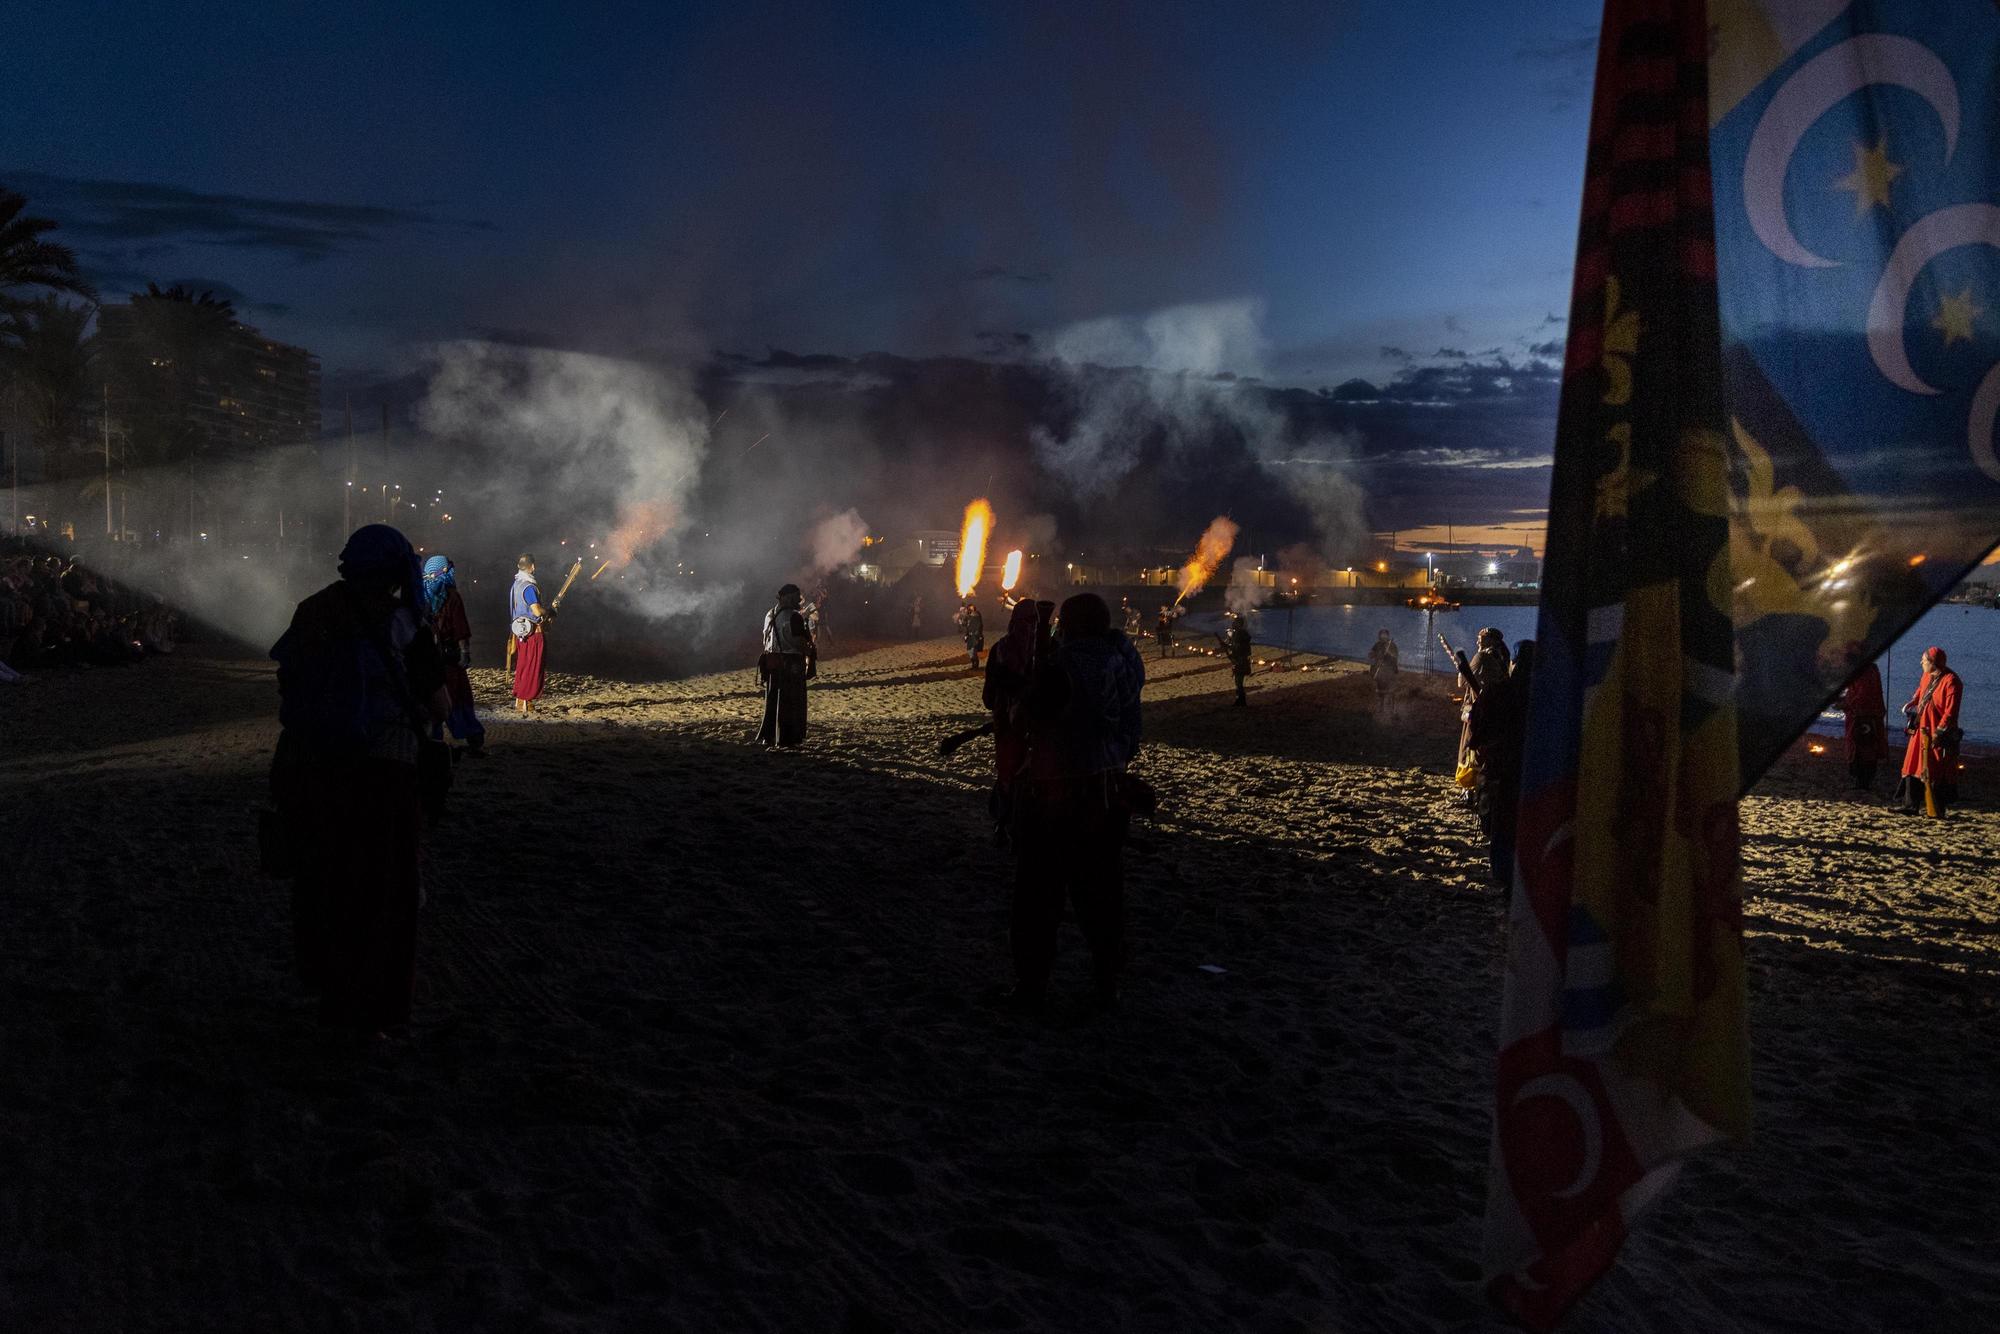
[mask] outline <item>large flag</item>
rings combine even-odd
[[[2000,373],[2000,196],[2000,11],[1991,0],[1845,4],[1822,0],[1607,0],[1600,48],[1551,503],[1499,1060],[1485,1259],[1491,1294],[1530,1325],[1549,1327],[1612,1260],[1632,1224],[1695,1147],[1748,1133],[1749,1115],[1736,799],[1841,688],[2000,538],[2000,467],[1994,445]]]

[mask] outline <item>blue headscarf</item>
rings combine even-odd
[[[425,607],[422,573],[416,553],[406,536],[387,524],[369,524],[355,531],[341,552],[338,572],[344,580],[355,581],[392,577],[402,591],[404,604],[421,617]]]
[[[450,589],[455,586],[452,561],[442,555],[432,555],[423,564],[424,596],[432,616],[440,615]]]

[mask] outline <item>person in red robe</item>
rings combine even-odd
[[[1880,672],[1872,661],[1864,663],[1842,693],[1841,706],[1844,716],[1844,750],[1849,771],[1858,790],[1870,790],[1879,763],[1886,755],[1886,705]]]
[[[1959,720],[1962,701],[1962,683],[1957,674],[1948,668],[1943,648],[1932,646],[1922,656],[1922,675],[1915,692],[1902,711],[1908,720],[1909,734],[1899,785],[1900,811],[1912,814],[1927,808],[1927,791],[1941,817],[1955,796],[1960,734]]]
[[[510,630],[515,642],[513,692],[517,712],[525,715],[542,692],[546,624],[553,610],[540,602],[539,587],[534,575],[535,563],[532,554],[523,554],[518,558],[516,575],[510,591]]]

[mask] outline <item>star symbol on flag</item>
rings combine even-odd
[[[1932,326],[1942,332],[1946,348],[1961,339],[1970,341],[1975,338],[1974,322],[1976,317],[1984,313],[1983,309],[1975,305],[1969,288],[1941,300],[1938,313],[1931,322]]]
[[[1885,140],[1881,140],[1871,149],[1857,143],[1854,148],[1855,168],[1853,172],[1835,182],[1835,187],[1854,191],[1856,195],[1856,217],[1865,216],[1876,204],[1888,208],[1890,201],[1890,184],[1905,169],[1900,165],[1888,160]]]

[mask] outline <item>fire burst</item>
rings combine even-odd
[[[986,498],[979,498],[970,503],[965,510],[957,568],[957,593],[962,598],[968,597],[976,586],[982,569],[987,542],[995,518],[992,509]]]
[[[607,544],[611,550],[610,564],[623,568],[640,552],[666,536],[678,519],[678,514],[673,506],[665,502],[642,502],[628,508],[621,523],[609,536]]]
[[[1240,527],[1227,517],[1217,517],[1209,525],[1198,542],[1196,551],[1180,572],[1178,580],[1180,590],[1175,602],[1176,607],[1190,595],[1199,591],[1214,574],[1233,547]]]
[[[1023,559],[1023,552],[1017,549],[1009,552],[1004,561],[1001,584],[1003,591],[1011,592],[1017,585],[1021,571]]]

